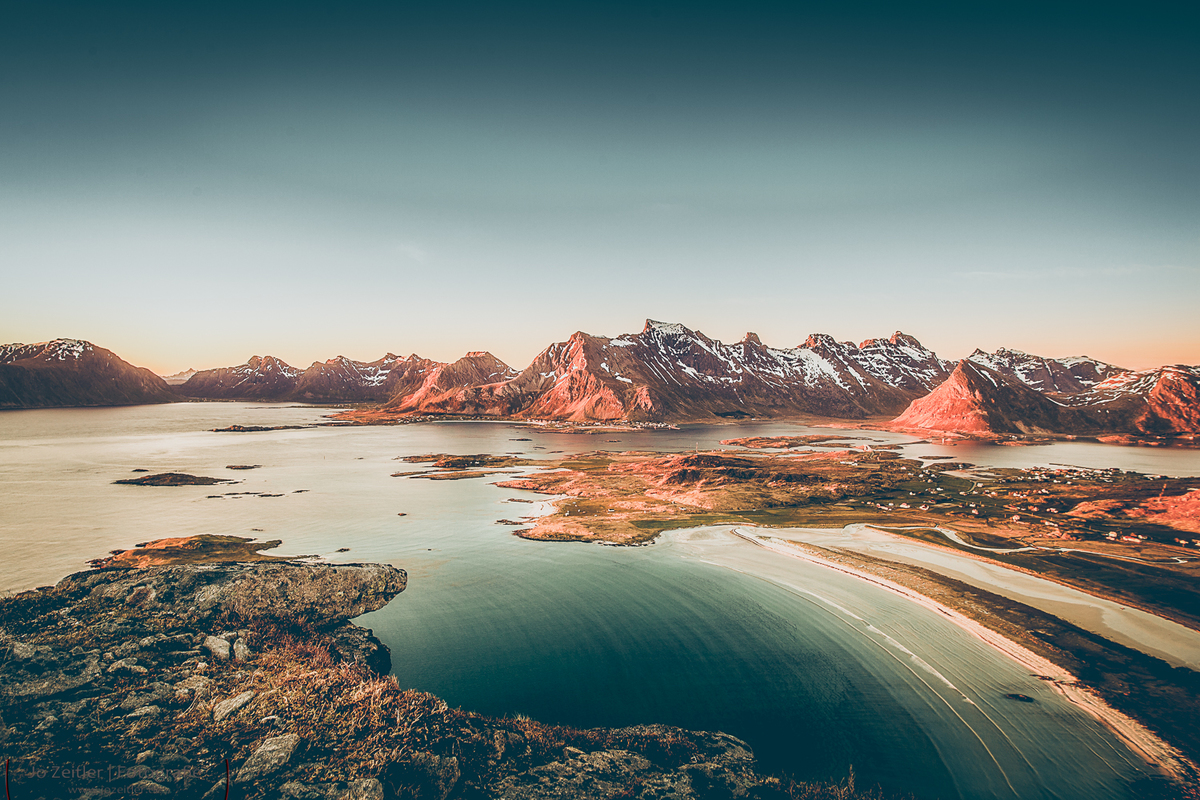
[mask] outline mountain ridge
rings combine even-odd
[[[136,404],[194,399],[374,405],[380,419],[472,417],[573,422],[698,422],[737,419],[819,417],[848,420],[891,419],[891,427],[977,436],[1039,435],[1043,434],[1173,436],[1200,433],[1200,367],[1176,364],[1137,372],[1084,356],[1048,358],[1001,347],[990,354],[979,349],[958,362],[945,360],[903,331],[854,343],[816,332],[794,347],[770,347],[753,331],[730,345],[681,324],[648,319],[640,332],[611,337],[578,332],[545,348],[524,370],[516,370],[485,350],[473,350],[451,363],[389,353],[369,363],[338,356],[299,369],[272,355],[255,355],[242,365],[168,375],[174,385],[84,340],[62,339],[31,345],[0,345],[0,408]]]

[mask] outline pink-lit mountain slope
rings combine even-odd
[[[1015,379],[969,359],[964,359],[958,363],[951,375],[928,395],[914,400],[905,412],[892,422],[896,427],[922,429],[970,434],[1018,434],[1058,432],[1061,428],[1063,407],[1050,398]]]
[[[168,402],[180,399],[162,379],[149,370],[131,365],[108,350],[85,341],[73,339],[58,339],[37,344],[16,344],[0,345],[0,408],[24,408],[131,405]]]
[[[648,321],[641,333],[609,338],[579,332],[543,351],[530,366],[513,378],[436,394],[392,398],[389,407],[425,414],[460,414],[510,416],[533,419],[675,421],[810,414],[847,418],[894,413],[949,374],[945,364],[913,338],[898,333],[887,340],[869,340],[860,347],[817,334],[798,347],[783,349],[766,347],[753,332],[736,344],[725,344],[678,324]]]
[[[1179,365],[1140,372],[1122,372],[1087,389],[1071,393],[1042,393],[1031,388],[1023,381],[968,359],[961,361],[949,378],[928,395],[914,400],[908,409],[893,421],[894,427],[974,434],[1028,434],[1051,433],[1092,435],[1112,433],[1139,435],[1174,435],[1200,432],[1200,368]]]

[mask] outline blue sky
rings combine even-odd
[[[855,341],[904,329],[949,358],[1004,345],[1047,355],[1087,354],[1136,368],[1200,358],[1200,47],[1200,16],[1177,5],[851,3],[817,11],[800,4],[322,4],[0,3],[0,335],[6,343],[75,335],[161,372],[231,364],[268,352],[300,366],[339,354],[370,360],[389,350],[443,359],[486,348],[517,367],[576,329],[611,335],[639,329],[645,317],[679,321],[728,341],[754,329],[769,344],[790,347],[817,330]]]

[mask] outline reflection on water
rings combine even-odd
[[[7,554],[0,583],[8,591],[52,582],[85,566],[84,559],[155,537],[216,533],[283,539],[280,554],[316,554],[345,561],[384,561],[410,570],[410,588],[389,606],[362,619],[392,648],[397,678],[405,685],[436,692],[455,704],[493,714],[517,713],[582,726],[658,721],[696,728],[725,730],[748,739],[767,767],[810,778],[843,776],[852,763],[861,781],[931,797],[1123,797],[1141,768],[1115,740],[1020,669],[936,616],[845,576],[766,553],[733,549],[714,559],[681,533],[648,548],[618,548],[523,541],[493,521],[528,514],[529,505],[505,502],[519,494],[480,480],[437,482],[391,478],[399,456],[428,452],[477,453],[572,451],[712,447],[725,437],[831,432],[785,424],[692,426],[680,431],[586,435],[554,434],[504,423],[453,423],[388,427],[327,427],[245,434],[207,432],[231,424],[305,424],[321,420],[319,409],[241,404],[181,404],[124,409],[56,410],[0,413],[0,515]],[[856,443],[899,443],[911,455],[945,454],[982,464],[1025,459],[1195,475],[1188,453],[1072,443],[1036,448],[945,448],[898,434],[846,430]],[[113,486],[135,468],[236,478],[241,485],[186,487]],[[1036,697],[1034,704],[1008,702],[1006,692]],[[226,471],[229,464],[262,464],[252,471]],[[281,497],[227,494],[250,491]]]

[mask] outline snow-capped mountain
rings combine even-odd
[[[888,339],[867,339],[860,345],[856,357],[870,373],[892,386],[918,392],[928,392],[945,380],[956,366],[954,361],[942,359],[935,353],[922,345],[916,338],[898,331]]]
[[[1120,373],[1097,384],[1086,392],[1062,399],[1069,406],[1103,418],[1111,429],[1123,432],[1164,435],[1200,432],[1200,366],[1172,365],[1150,370]]]
[[[752,332],[737,344],[728,345],[681,325],[648,320],[641,333],[609,338],[577,332],[566,341],[549,346],[518,376],[422,399],[394,397],[389,405],[424,413],[499,415],[536,419],[595,420],[682,420],[811,414],[852,418],[896,412],[931,384],[948,373],[943,362],[910,337],[898,333],[889,340],[870,340],[867,354],[851,343],[839,343],[825,335],[814,335],[797,348],[769,348]]]
[[[420,385],[429,371],[441,365],[436,362],[413,355],[403,358],[390,353],[373,362],[360,362],[341,356],[322,362],[315,362],[300,374],[288,398],[312,402],[385,402],[398,392],[409,390]]]
[[[1113,433],[1141,435],[1171,435],[1200,432],[1200,368],[1179,365],[1139,372],[1122,372],[1082,390],[1069,394],[1036,391],[1024,380],[983,365],[973,357],[961,361],[950,378],[928,395],[914,400],[908,409],[893,422],[896,427],[980,434],[1059,433],[1093,435]]]
[[[32,344],[13,343],[0,346],[0,364],[22,361],[39,361],[47,363],[77,361],[96,349],[90,342],[76,339],[63,338],[47,342]]]
[[[965,359],[959,362],[950,376],[929,394],[914,400],[905,412],[892,422],[896,427],[954,432],[968,434],[1016,434],[1059,432],[1066,421],[1078,426],[1081,416],[1020,381],[971,359]]]
[[[133,404],[195,398],[379,404],[399,414],[586,421],[618,420],[671,422],[809,416],[850,419],[897,414],[896,427],[981,434],[1038,433],[1168,435],[1200,433],[1200,367],[1179,365],[1134,372],[1085,357],[1050,359],[1006,349],[975,353],[957,364],[944,360],[903,332],[854,344],[816,333],[794,348],[770,348],[752,333],[729,345],[680,324],[648,320],[640,333],[609,337],[578,333],[545,349],[520,373],[483,350],[449,363],[390,353],[371,363],[338,356],[301,370],[271,356],[253,357],[243,365],[170,376],[173,381],[192,373],[178,387],[83,340],[62,339],[36,344],[0,344],[0,408]]]
[[[968,358],[972,361],[1000,373],[1010,376],[1039,391],[1071,394],[1084,391],[1111,377],[1128,371],[1122,368],[1084,356],[1054,359],[1028,354],[1018,350],[999,348],[991,354],[978,349]]]
[[[263,357],[255,355],[242,365],[199,371],[176,389],[182,394],[191,397],[214,399],[277,400],[287,396],[295,389],[302,371],[270,355]]]
[[[150,371],[127,363],[108,350],[79,339],[58,339],[36,344],[0,344],[0,408],[24,408],[127,405],[164,402],[179,399],[161,378]]]

